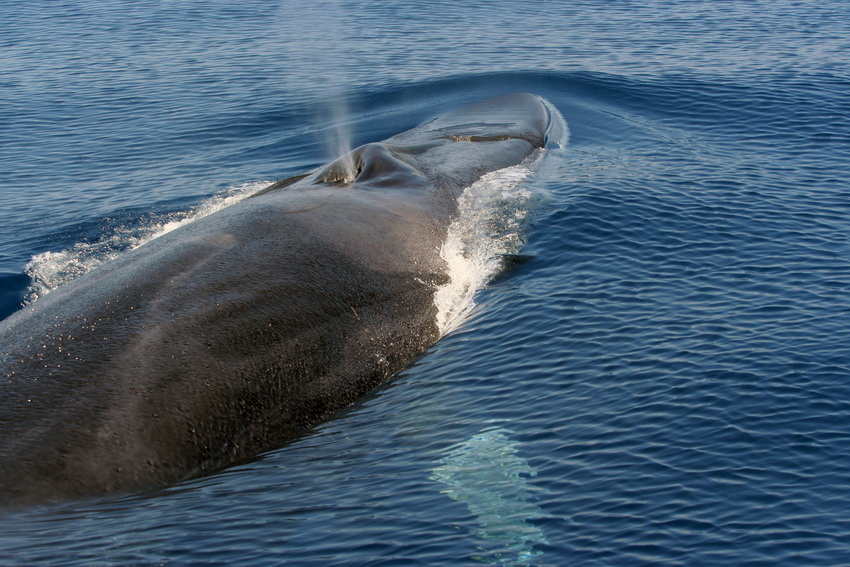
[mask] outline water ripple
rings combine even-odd
[[[546,179],[548,199],[527,229],[529,261],[479,294],[475,315],[386,388],[291,445],[240,467],[150,494],[22,513],[1,520],[0,560],[18,564],[290,563],[299,564],[481,564],[533,533],[509,560],[545,565],[850,565],[850,426],[850,256],[847,245],[850,110],[847,67],[849,4],[840,1],[668,2],[440,2],[216,3],[189,1],[80,3],[36,0],[0,5],[3,98],[0,102],[0,272],[5,314],[16,308],[28,283],[22,268],[33,255],[100,241],[116,227],[141,228],[145,220],[187,210],[227,187],[303,172],[325,160],[322,137],[336,127],[321,111],[342,96],[356,143],[383,139],[448,108],[510,91],[532,91],[548,98],[569,120],[572,138],[563,164]],[[483,511],[515,521],[482,553]],[[454,495],[471,494],[473,507],[447,496],[435,470],[461,483]],[[477,486],[463,468],[471,459],[495,491]]]

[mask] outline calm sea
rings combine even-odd
[[[0,317],[162,229],[238,199],[266,182],[308,171],[334,157],[342,147],[385,139],[455,106],[518,90],[540,94],[560,110],[570,127],[570,143],[536,176],[532,212],[519,236],[531,258],[478,293],[473,316],[392,382],[301,440],[223,473],[143,495],[25,511],[0,517],[0,559],[4,564],[171,565],[193,564],[392,565],[848,565],[850,556],[850,3],[840,0],[309,1],[239,0],[32,0],[0,3]]]

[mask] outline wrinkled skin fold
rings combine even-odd
[[[148,489],[204,474],[282,445],[360,397],[419,357],[438,337],[433,289],[448,278],[439,253],[460,192],[483,174],[517,164],[544,144],[550,118],[546,106],[534,95],[516,94],[458,109],[384,141],[353,150],[354,172],[345,170],[342,159],[308,175],[273,184],[251,198],[157,238],[72,281],[0,323],[0,506],[16,506]]]

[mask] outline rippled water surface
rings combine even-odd
[[[200,564],[391,565],[845,565],[850,563],[850,142],[850,3],[831,1],[468,2],[38,1],[0,5],[0,317],[17,310],[35,278],[60,277],[49,270],[85,270],[167,225],[262,182],[305,172],[333,158],[340,148],[386,138],[452,107],[516,90],[545,96],[569,122],[570,143],[536,174],[523,252],[530,256],[479,293],[472,318],[389,384],[295,443],[227,471],[156,492],[5,514],[0,519],[0,560],[24,564]]]

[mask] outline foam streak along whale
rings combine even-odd
[[[351,152],[355,172],[348,172],[343,158],[314,173],[272,185],[250,198],[153,240],[76,279],[0,323],[0,502],[7,505],[77,498],[156,487],[212,471],[281,445],[354,401],[409,364],[439,338],[433,292],[448,277],[439,252],[461,191],[486,173],[517,164],[544,144],[551,117],[547,106],[535,95],[515,94],[461,108],[380,143],[368,144]]]

